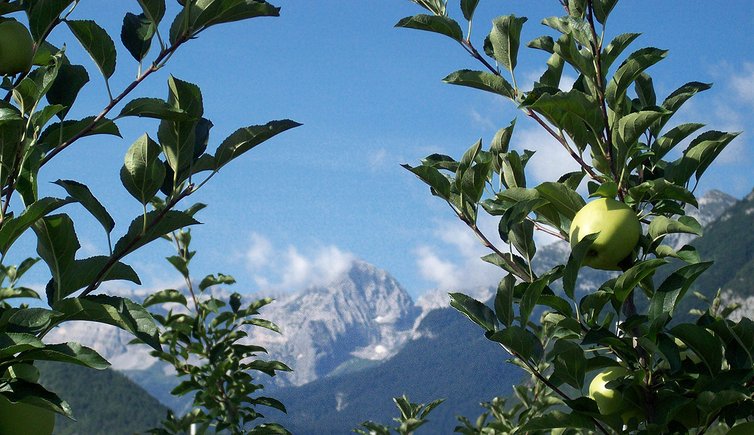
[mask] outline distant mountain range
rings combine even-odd
[[[482,412],[477,403],[510,392],[511,385],[519,381],[523,375],[515,366],[505,363],[507,356],[504,351],[485,339],[478,328],[454,310],[447,308],[447,294],[438,293],[427,295],[415,303],[397,281],[386,272],[364,262],[356,261],[347,272],[327,286],[313,287],[295,294],[280,295],[263,313],[263,317],[276,322],[281,328],[283,335],[252,331],[252,340],[266,347],[271,357],[286,362],[295,370],[288,376],[279,376],[266,394],[281,398],[290,411],[288,417],[270,410],[270,417],[285,424],[297,434],[347,433],[366,418],[386,422],[395,414],[390,398],[406,392],[413,401],[426,401],[445,397],[448,401],[435,411],[425,433],[448,433],[455,425],[455,413],[475,416]],[[743,284],[754,282],[754,251],[751,230],[754,226],[754,194],[741,201],[713,190],[701,198],[699,210],[689,210],[705,227],[706,238],[694,242],[704,257],[710,256],[720,262],[710,280],[698,284],[710,294],[719,287],[732,288],[741,293],[754,295],[754,289]],[[164,366],[152,363],[146,351],[125,345],[131,339],[128,335],[107,327],[74,324],[47,335],[54,341],[81,341],[102,353],[121,371],[163,402],[174,408],[186,407],[186,403],[176,401],[168,394],[176,380]],[[570,249],[564,242],[540,247],[536,258],[537,269],[545,270],[567,259]],[[584,268],[579,280],[580,291],[587,291],[604,281],[607,274]],[[492,295],[491,289],[477,289],[472,292],[482,301]],[[668,242],[678,246],[692,241],[684,236]]]

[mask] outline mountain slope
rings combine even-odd
[[[274,394],[288,407],[288,416],[275,418],[295,434],[346,434],[366,419],[388,423],[397,412],[391,398],[406,393],[413,402],[426,402],[439,398],[447,400],[432,413],[430,420],[422,429],[422,433],[451,433],[456,424],[456,414],[475,417],[481,413],[480,402],[489,400],[496,395],[509,395],[512,386],[522,380],[523,374],[519,368],[505,362],[508,355],[498,346],[484,338],[482,331],[461,314],[449,308],[430,311],[418,327],[418,338],[406,344],[395,356],[379,365],[336,377],[320,379],[304,386],[281,389]]]
[[[158,426],[166,415],[167,409],[154,398],[123,375],[111,369],[100,371],[70,364],[38,362],[41,374],[41,384],[56,392],[69,402],[78,421],[72,421],[59,415],[56,420],[55,435],[85,434],[90,435],[124,435],[136,433],[143,433],[147,430]]]
[[[703,290],[705,294],[713,294],[720,288],[732,290],[740,296],[754,296],[754,285],[751,279],[754,271],[754,191],[746,197],[732,206],[713,223],[706,228],[704,236],[693,243],[704,259],[714,260],[715,264],[702,275],[697,282],[697,287]]]

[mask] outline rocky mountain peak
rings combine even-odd
[[[371,360],[383,359],[392,355],[410,336],[412,325],[419,312],[408,294],[393,277],[386,272],[362,261],[354,261],[350,268],[329,285],[312,287],[285,297],[268,306],[262,313],[263,317],[276,323],[280,328],[282,335],[262,330],[252,331],[251,340],[267,348],[270,354],[290,365],[294,371],[279,378],[278,383],[283,384],[301,385],[328,374],[355,358]]]

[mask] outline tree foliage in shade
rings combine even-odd
[[[484,336],[513,355],[511,362],[527,370],[545,393],[534,397],[518,395],[524,411],[511,413],[493,405],[489,408],[494,420],[464,421],[459,430],[466,433],[548,433],[554,430],[576,430],[582,433],[704,433],[744,424],[754,415],[754,322],[746,318],[736,322],[726,319],[731,310],[720,306],[719,299],[689,320],[678,322],[680,302],[695,289],[694,283],[710,266],[690,244],[677,249],[663,242],[669,234],[686,233],[702,236],[701,225],[684,211],[684,206],[699,206],[693,192],[704,173],[738,133],[702,129],[703,124],[671,122],[685,102],[711,85],[700,82],[684,83],[665,97],[657,94],[649,71],[668,56],[666,49],[635,46],[639,34],[624,33],[607,40],[610,13],[619,10],[617,0],[561,0],[553,3],[563,14],[541,20],[548,33],[527,43],[528,48],[545,52],[548,58],[542,76],[528,89],[521,88],[515,75],[527,18],[510,15],[494,18],[489,35],[478,45],[469,35],[477,2],[461,0],[459,13],[468,24],[466,34],[446,3],[414,2],[429,12],[400,20],[396,26],[436,33],[456,43],[480,65],[480,70],[461,69],[446,76],[445,82],[500,95],[512,101],[526,117],[542,127],[562,149],[562,156],[544,156],[516,149],[515,121],[500,130],[486,147],[479,139],[459,158],[434,153],[415,166],[403,165],[429,187],[491,252],[482,259],[505,270],[494,301],[490,306],[461,293],[450,293],[451,305],[484,330]],[[594,238],[573,241],[568,261],[537,275],[533,270],[537,251],[533,233],[539,230],[567,241],[573,217],[587,203],[581,192],[592,198],[613,198],[630,206],[644,225],[643,233],[632,254],[619,263],[621,271],[586,296],[575,293],[580,273]],[[623,374],[607,385],[621,397],[621,412],[604,415],[588,392],[590,380],[599,372],[618,367]],[[525,176],[528,161],[546,158],[572,158],[580,170],[533,186]],[[493,238],[477,225],[482,212],[498,219],[498,234]],[[532,417],[530,400],[551,402],[556,408]],[[564,70],[578,77],[570,89],[560,89]],[[663,280],[652,279],[664,268]],[[538,322],[531,314],[545,312]]]

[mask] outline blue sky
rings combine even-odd
[[[549,180],[564,168],[565,156],[508,102],[480,91],[443,84],[441,79],[457,69],[481,69],[455,42],[437,35],[392,27],[400,19],[423,11],[409,0],[280,0],[281,16],[213,27],[177,52],[168,65],[136,91],[133,96],[166,96],[167,73],[199,85],[204,93],[205,114],[214,124],[209,147],[215,146],[236,128],[288,117],[304,124],[269,141],[226,168],[192,199],[211,205],[197,216],[204,224],[194,229],[194,275],[222,272],[236,276],[240,291],[301,289],[304,285],[324,283],[356,257],[391,272],[414,297],[434,288],[455,289],[493,283],[498,278],[477,259],[484,251],[417,179],[398,165],[416,162],[433,151],[458,156],[480,137],[487,143],[497,130],[518,116],[514,147],[539,150],[531,165],[530,180]],[[678,118],[707,123],[710,128],[747,131],[754,118],[754,2],[733,0],[714,5],[710,2],[623,0],[608,23],[608,36],[630,31],[644,34],[632,47],[656,46],[671,50],[668,59],[650,70],[661,98],[687,81],[715,82],[713,89],[695,98]],[[157,122],[138,119],[119,123],[124,139],[98,138],[83,140],[44,170],[43,179],[73,178],[89,185],[116,217],[116,234],[121,234],[141,207],[119,184],[118,172],[127,146],[145,132],[155,138]],[[711,169],[697,193],[716,188],[740,198],[754,188],[752,134],[745,132]],[[525,42],[548,32],[539,20],[563,13],[556,0],[482,0],[475,19],[472,39],[480,46],[494,16],[512,13],[529,17],[521,40]],[[161,258],[171,253],[166,242],[127,258],[150,287],[177,285],[176,276]],[[124,12],[137,12],[136,2],[81,2],[74,18],[94,19],[117,40]],[[103,81],[92,67],[92,80],[71,116],[96,113],[106,102]],[[105,252],[105,238],[95,221],[81,214],[77,229],[86,256]],[[540,52],[522,47],[517,74],[520,81],[530,81],[542,71],[545,59]],[[122,89],[136,74],[136,63],[119,47],[118,70],[111,83],[114,90]],[[67,41],[70,56],[88,67],[93,65],[63,27],[52,38]],[[451,14],[462,20],[457,1],[450,1]],[[44,185],[45,193],[63,195],[56,186]],[[42,264],[33,277],[45,278]],[[18,249],[34,247],[30,239]],[[170,1],[169,16],[178,5]]]

